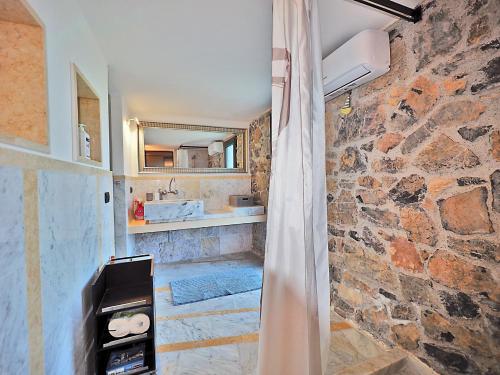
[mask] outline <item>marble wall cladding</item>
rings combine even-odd
[[[0,228],[0,286],[0,374],[29,374],[29,357],[27,353],[28,344],[27,291],[24,244],[24,221],[23,183],[23,174],[21,168],[0,167],[0,213],[0,220],[2,224]]]
[[[139,234],[135,235],[134,255],[147,254],[153,254],[155,258],[155,263],[167,263],[222,255],[234,253],[251,251],[252,243],[252,228],[251,224],[238,225],[204,228],[181,230],[175,231]]]
[[[244,224],[240,225],[235,225],[220,227],[220,254],[223,255],[235,253],[252,250],[252,224]]]
[[[108,204],[104,204],[104,193],[112,190],[112,174],[102,169],[65,162],[31,154],[0,148],[0,219],[2,223],[0,230],[0,325],[0,374],[91,374],[93,342],[90,284],[97,270],[108,257],[114,254],[113,196]]]
[[[250,178],[247,178],[209,179],[204,179],[200,180],[200,198],[204,200],[206,210],[219,209],[229,204],[229,195],[238,195],[249,194],[251,193]]]
[[[97,176],[47,171],[38,171],[38,177],[40,244],[43,326],[45,358],[45,374],[81,373],[90,340],[86,335],[86,319],[91,308],[88,296],[88,284],[101,263],[102,252],[100,248],[105,241],[100,240],[101,230],[98,224],[98,202],[96,197],[100,196]],[[106,212],[108,219],[111,214]]]
[[[102,256],[101,261],[105,262],[113,255],[115,255],[114,216],[114,196],[113,192],[114,188],[113,181],[110,176],[99,176],[99,186],[100,192],[97,198],[98,207],[103,207],[100,209],[101,213],[101,240]],[[110,195],[110,201],[107,203],[104,202],[104,196],[107,191]]]
[[[115,226],[114,235],[116,254],[119,257],[127,256],[127,233],[128,215],[127,196],[130,194],[126,194],[125,177],[115,177],[113,180],[113,192],[114,228]]]

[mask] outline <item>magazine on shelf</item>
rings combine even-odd
[[[126,373],[144,367],[145,348],[145,344],[140,344],[130,348],[124,349],[111,352],[106,369],[106,375],[117,375]]]

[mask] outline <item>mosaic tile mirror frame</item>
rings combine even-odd
[[[139,173],[143,174],[202,173],[248,173],[248,129],[181,124],[143,121],[138,121],[138,161]]]

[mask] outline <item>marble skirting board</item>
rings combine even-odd
[[[133,255],[150,254],[154,255],[156,263],[166,263],[210,257],[242,252],[252,251],[252,224],[242,224],[240,225],[234,225],[215,227],[191,229],[162,232],[138,234],[134,235],[133,251]]]
[[[104,203],[104,192],[112,192],[112,177],[109,171],[56,160],[27,153],[0,148],[0,219],[2,223],[0,230],[0,284],[0,369],[0,374],[86,374],[92,363],[92,337],[90,283],[97,270],[114,252],[114,234],[113,199],[112,195],[109,203]]]

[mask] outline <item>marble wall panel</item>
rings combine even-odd
[[[237,179],[202,179],[200,182],[200,198],[204,200],[206,210],[219,209],[229,204],[229,196],[234,195],[251,194],[250,178],[246,179],[235,178]]]
[[[0,370],[0,374],[91,374],[93,339],[90,296],[90,284],[97,269],[113,252],[113,204],[104,205],[104,192],[112,189],[112,176],[108,171],[56,160],[44,157],[0,148],[0,219],[2,223],[0,230],[0,286]]]
[[[220,254],[223,255],[235,253],[242,252],[252,251],[252,224],[244,224],[240,225],[225,226],[220,228]]]
[[[117,257],[122,257],[127,255],[127,233],[128,217],[126,188],[125,179],[123,178],[113,178],[113,195],[114,225],[114,239]]]
[[[29,374],[29,357],[27,353],[28,343],[27,290],[24,245],[24,228],[23,173],[20,168],[8,167],[0,167],[0,213],[0,262],[0,353],[0,374]]]
[[[100,192],[97,198],[97,204],[101,212],[101,238],[102,262],[109,260],[110,256],[115,255],[114,218],[114,198],[113,189],[114,189],[112,177],[108,175],[99,177],[99,186]],[[110,201],[106,204],[104,200],[104,194],[109,191],[110,197]]]
[[[100,236],[97,214],[98,210],[96,197],[99,193],[96,176],[47,171],[38,172],[40,245],[44,347],[45,353],[45,374],[77,373],[82,371],[83,359],[89,349],[85,347],[89,341],[85,334],[85,324],[89,309],[88,300],[88,285],[100,264],[99,256]]]
[[[233,253],[251,251],[252,243],[252,224],[237,225],[192,229],[163,232],[139,234],[135,235],[135,243],[133,249],[133,255],[148,254],[153,254],[155,258],[155,263],[168,263],[216,256]]]
[[[133,190],[132,194],[128,188],[127,191],[127,201],[128,207],[130,207],[135,196],[141,200],[145,200],[147,192],[157,192],[159,188],[168,190],[171,176],[168,177],[155,179],[147,178],[132,178],[134,179],[126,178]],[[196,178],[185,178],[176,176],[175,190],[177,188],[179,194],[173,198],[200,199],[200,179]],[[173,196],[169,196],[170,199]]]
[[[175,188],[180,193],[176,196],[168,196],[172,198],[200,199],[204,200],[205,209],[220,209],[227,205],[229,200],[229,195],[238,194],[251,194],[250,180],[250,176],[206,177],[208,176],[176,176]],[[170,180],[173,176],[167,176],[156,179],[146,177],[142,178],[125,178],[132,188],[132,194],[128,188],[126,193],[126,197],[127,206],[130,208],[134,197],[145,200],[147,192],[156,192],[160,188],[168,189]]]

